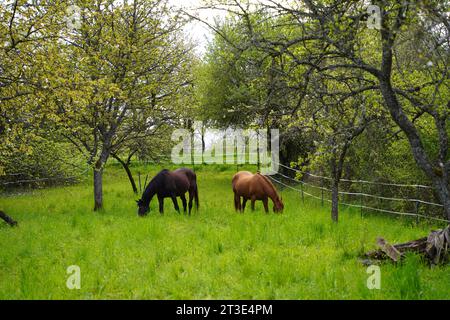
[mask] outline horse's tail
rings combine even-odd
[[[195,173],[191,169],[189,172],[188,170],[188,175],[189,175],[193,185],[194,200],[195,202],[196,208],[198,211],[199,206],[198,189],[197,181],[197,177]]]

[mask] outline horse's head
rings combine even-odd
[[[282,198],[277,198],[275,202],[274,203],[273,211],[276,213],[281,213],[283,211],[284,207],[284,205],[282,201]]]
[[[145,205],[143,200],[141,199],[140,199],[136,201],[138,206],[138,212],[137,212],[139,216],[146,216],[149,211],[149,205]]]

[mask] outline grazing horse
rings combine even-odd
[[[234,194],[234,201],[235,209],[242,212],[244,211],[247,200],[251,199],[251,209],[254,210],[256,200],[262,200],[266,214],[268,212],[268,198],[270,198],[274,204],[273,211],[276,212],[281,212],[284,207],[282,200],[278,195],[275,187],[267,177],[259,173],[253,174],[247,171],[240,171],[233,176],[232,183]],[[243,196],[243,201],[241,206],[240,197]]]
[[[149,183],[145,189],[141,199],[137,200],[138,207],[138,215],[143,216],[147,214],[149,210],[149,204],[155,194],[157,195],[159,203],[159,212],[163,215],[164,207],[164,198],[170,197],[172,200],[176,211],[180,213],[176,197],[180,197],[183,204],[184,213],[186,213],[186,200],[185,193],[189,191],[189,216],[191,213],[192,205],[192,201],[194,198],[197,210],[199,206],[198,199],[198,192],[196,174],[191,169],[181,168],[176,170],[171,171],[164,169],[157,174]]]

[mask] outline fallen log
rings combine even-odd
[[[400,260],[402,255],[400,251],[393,246],[388,243],[382,238],[378,238],[377,241],[377,245],[380,247],[384,254],[385,254],[394,261],[396,262]]]
[[[14,220],[4,212],[2,211],[0,211],[0,218],[4,220],[5,222],[11,226],[16,226],[18,224],[17,221]]]
[[[433,264],[438,264],[442,260],[446,260],[449,258],[450,244],[450,225],[443,230],[435,231],[431,232],[427,238],[427,245],[425,250],[429,259],[430,259]]]
[[[399,261],[404,257],[407,252],[414,252],[422,255],[432,264],[436,265],[448,261],[450,249],[450,225],[444,229],[433,231],[426,237],[404,243],[391,245],[383,238],[377,238],[377,244],[381,249],[370,251],[364,255],[366,259],[362,261],[365,264],[369,264],[373,263],[373,260],[384,260],[389,259],[395,262]]]

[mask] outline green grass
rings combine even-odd
[[[201,211],[190,216],[178,215],[167,198],[165,205],[166,213],[162,216],[157,213],[157,200],[152,202],[150,215],[144,218],[137,217],[135,200],[125,175],[118,167],[111,166],[106,169],[104,190],[105,210],[97,214],[92,211],[92,195],[90,183],[35,191],[31,193],[0,198],[0,207],[20,222],[17,229],[0,223],[0,299],[303,299],[450,299],[450,270],[448,266],[430,268],[415,255],[411,255],[401,265],[381,264],[381,290],[369,290],[366,285],[367,277],[366,268],[358,260],[359,254],[375,248],[375,238],[382,235],[390,242],[407,241],[424,236],[435,226],[414,224],[407,220],[375,215],[361,217],[358,210],[341,209],[339,224],[332,224],[328,208],[313,200],[302,203],[299,194],[288,190],[281,192],[286,206],[283,214],[265,214],[259,202],[255,212],[247,211],[242,215],[234,212],[230,179],[235,171],[234,167],[217,166],[197,167]],[[81,269],[81,290],[69,290],[66,286],[68,275],[65,270],[71,265],[78,265]],[[154,166],[146,169],[152,175],[162,168]]]

